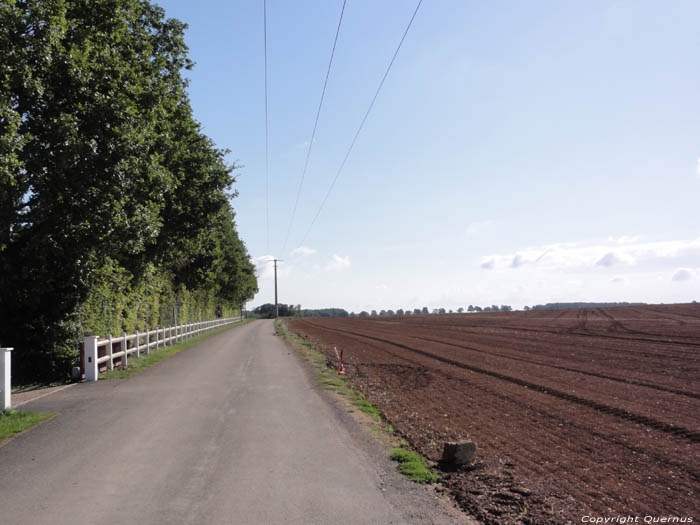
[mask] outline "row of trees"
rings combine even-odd
[[[633,303],[627,302],[570,302],[566,303],[550,303],[534,305],[532,307],[528,306],[523,307],[525,311],[534,310],[563,309],[589,308],[600,307],[634,306],[640,306],[645,305],[648,303],[634,302]]]
[[[370,312],[364,311],[357,313],[351,312],[348,316],[353,317],[393,316],[416,315],[435,315],[454,314],[456,313],[461,314],[465,312],[465,309],[460,307],[456,310],[441,308],[435,308],[431,311],[426,307],[421,308],[410,309],[384,310],[380,310],[378,313],[375,309]],[[512,307],[508,305],[497,305],[487,306],[483,308],[478,306],[469,305],[466,311],[469,312],[513,311]]]
[[[273,303],[266,303],[257,307],[251,312],[245,312],[252,317],[265,318],[273,318],[276,316],[277,310],[280,317],[290,317],[298,315],[301,306],[296,306],[291,304],[287,305],[288,304],[279,303],[277,309]]]
[[[301,309],[300,305],[287,305],[279,303],[279,317],[375,317],[394,316],[417,315],[428,315],[461,314],[465,312],[465,308],[459,308],[455,311],[442,308],[434,308],[431,312],[427,307],[411,309],[383,310],[372,310],[371,312],[363,311],[359,313],[352,312],[348,313],[346,310],[338,308],[312,309]],[[275,316],[275,305],[270,303],[266,303],[254,309],[250,314],[255,317],[267,318],[271,318]],[[512,311],[512,307],[508,305],[493,305],[482,308],[478,306],[469,305],[466,312],[484,312],[501,311],[503,312]]]
[[[75,360],[77,344],[84,332],[111,333],[200,317],[231,312],[258,291],[254,267],[237,232],[231,205],[234,166],[225,163],[225,151],[216,148],[194,119],[181,70],[193,67],[184,40],[185,24],[165,17],[164,11],[146,0],[52,0],[44,2],[13,1],[0,3],[0,251],[0,345],[15,347],[13,375],[20,381],[52,379],[66,375]]]

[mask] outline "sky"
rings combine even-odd
[[[290,225],[343,0],[267,0],[267,54],[269,170],[266,176],[263,1],[159,0],[167,15],[190,25],[185,37],[196,68],[187,73],[195,116],[218,147],[230,150],[228,161],[237,164],[234,205],[238,230],[257,266],[260,291],[247,307],[274,301],[273,258],[280,259],[278,275],[279,302],[310,308],[339,307],[352,311],[426,307],[453,309],[473,305],[509,304],[515,308],[549,302],[596,301],[687,302],[700,299],[700,71],[700,1],[588,1],[584,2],[424,0],[344,167],[340,167],[418,2],[411,0],[347,0],[325,96],[294,220]],[[311,224],[336,174],[338,179],[315,223]]]

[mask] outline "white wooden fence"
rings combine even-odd
[[[11,408],[11,354],[12,348],[0,348],[0,411],[1,411]]]
[[[129,334],[123,333],[119,338],[108,335],[102,338],[95,336],[86,336],[84,342],[84,356],[85,378],[88,382],[97,381],[101,363],[106,363],[106,370],[113,370],[116,360],[120,366],[126,366],[130,356],[140,357],[140,353],[149,354],[152,350],[190,338],[218,327],[242,321],[242,317],[235,317],[153,329],[147,332]]]

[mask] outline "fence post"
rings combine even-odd
[[[97,358],[98,354],[97,347],[97,336],[86,336],[84,340],[85,358],[85,375],[87,383],[97,381],[98,373],[98,367]]]
[[[109,357],[108,364],[108,368],[109,370],[113,370],[114,365],[113,364],[113,342],[112,340],[113,338],[111,334],[105,337],[108,339],[107,353]]]
[[[0,348],[0,411],[1,411],[11,408],[11,354],[12,348]]]

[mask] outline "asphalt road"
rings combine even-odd
[[[386,452],[353,419],[318,392],[307,369],[275,334],[272,321],[258,321],[220,333],[128,379],[81,384],[24,405],[22,409],[54,412],[58,416],[0,447],[0,524],[220,524],[454,523],[455,517],[448,514],[425,489],[405,481],[386,458]]]

